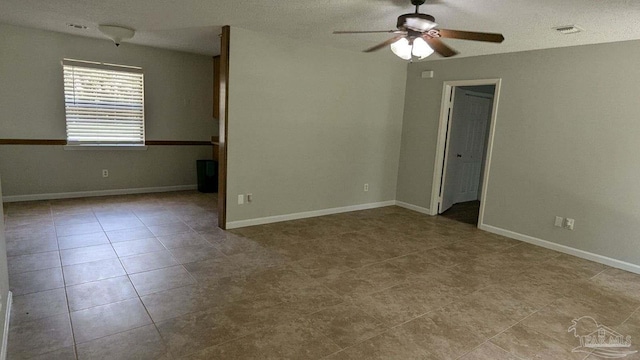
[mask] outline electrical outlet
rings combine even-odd
[[[246,196],[247,203],[251,203],[252,201],[252,195],[251,193],[247,193]]]
[[[369,191],[369,185],[370,184],[366,183],[364,185],[364,191],[367,192]]]
[[[102,176],[103,178],[107,178],[109,175],[109,173],[107,169],[103,169],[102,172]]]
[[[566,218],[565,221],[564,227],[569,230],[574,230],[575,220],[576,219]]]
[[[240,205],[244,204],[244,196],[245,195],[241,194],[239,195],[238,196],[238,205]]]
[[[556,216],[554,226],[559,227],[563,227],[564,222],[564,218],[560,217],[561,216]]]

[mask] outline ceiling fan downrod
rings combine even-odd
[[[415,12],[416,14],[419,13],[419,7],[424,4],[426,0],[411,0],[411,2],[416,8]]]

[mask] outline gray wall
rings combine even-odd
[[[63,58],[98,61],[143,67],[145,75],[146,140],[210,140],[211,135],[217,135],[217,124],[212,117],[212,90],[213,76],[211,57],[125,44],[116,49],[111,41],[87,38],[0,24],[0,138],[66,139],[62,68],[60,62]],[[211,157],[211,147],[149,147],[148,151],[64,151],[61,146],[0,146],[0,172],[3,176],[5,196],[80,191],[196,184],[195,159]],[[101,169],[108,169],[111,175],[106,179],[101,178]]]
[[[380,54],[367,54],[322,47],[232,27],[231,42],[229,112],[228,221],[234,221],[384,201],[395,199],[406,72],[406,63]],[[254,200],[252,204],[237,205],[237,194],[253,193]],[[365,183],[370,185],[369,193],[362,190]]]
[[[639,233],[640,228],[640,163],[637,159],[640,135],[638,88],[640,81],[640,41],[626,42],[417,63],[409,66],[406,93],[397,199],[423,207],[429,207],[443,81],[496,78],[503,79],[498,109],[494,148],[486,203],[485,224],[640,265]],[[555,215],[576,218],[575,231],[564,230],[553,226]],[[420,75],[423,70],[435,70],[435,79],[421,79]]]

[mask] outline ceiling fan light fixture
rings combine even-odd
[[[412,56],[412,46],[407,38],[403,37],[390,45],[392,52],[399,57],[405,60],[411,60]]]
[[[99,31],[114,42],[118,47],[122,40],[127,40],[132,38],[135,34],[135,30],[128,28],[120,26],[112,25],[99,25],[98,28]]]
[[[405,60],[410,60],[415,57],[421,60],[429,56],[435,52],[427,43],[424,39],[420,38],[416,38],[411,41],[407,38],[403,37],[390,45],[392,52],[399,57]]]
[[[423,38],[417,38],[413,40],[412,53],[413,55],[421,60],[433,54],[435,52],[434,51],[427,43]]]
[[[405,25],[407,28],[422,32],[425,32],[432,29],[438,25],[436,23],[428,19],[417,17],[408,17],[405,21]]]

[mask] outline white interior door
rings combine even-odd
[[[454,204],[469,201],[478,200],[487,130],[491,114],[493,100],[487,95],[481,95],[459,88],[455,88],[454,102],[447,141],[446,162],[444,169],[442,199],[438,213],[446,211]]]

